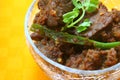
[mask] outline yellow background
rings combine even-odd
[[[25,15],[28,9],[28,8],[33,0],[1,0],[0,3],[0,80],[49,80],[46,76],[38,66],[29,52],[28,48],[26,44],[24,33],[24,21]]]
[[[0,80],[50,80],[47,77],[38,66],[29,52],[28,48],[26,44],[24,33],[24,21],[25,15],[30,4],[31,4],[32,0],[1,0],[0,3]],[[120,8],[120,0],[109,0],[110,2],[108,5],[108,0],[105,1],[107,2],[104,2],[109,8],[114,7],[116,6]],[[101,0],[103,1],[105,0]]]

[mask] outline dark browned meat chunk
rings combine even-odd
[[[115,25],[117,26],[113,28],[112,31],[112,32],[114,36],[117,40],[120,40],[120,25]]]
[[[114,18],[114,20],[116,23],[120,23],[120,11],[119,11],[116,9],[112,9],[112,13]]]
[[[117,57],[117,53],[115,49],[111,48],[113,49],[104,51],[101,52],[105,54],[106,52],[106,59],[103,64],[103,66],[102,64],[103,68],[109,67],[117,63],[118,61]]]
[[[94,36],[92,36],[92,38],[98,40],[98,41],[102,41],[102,42],[115,42],[115,41],[120,41],[120,11],[117,10],[115,9],[112,10],[112,15],[113,15],[113,21],[110,23],[110,25],[108,25],[109,26],[98,32]],[[94,37],[94,38],[93,37]]]
[[[92,22],[92,27],[91,25],[87,31],[82,34],[87,37],[92,37],[94,34],[108,26],[113,20],[113,17],[111,12],[108,12],[107,8],[103,5],[101,3],[97,13],[90,17],[90,21]]]
[[[95,70],[104,68],[109,67],[117,63],[118,63],[117,54],[116,50],[115,49],[105,50],[98,50],[88,49],[90,50],[85,50],[80,54],[76,54],[75,56],[75,54],[70,56],[66,63],[66,67],[67,66],[74,68],[78,68],[84,70]]]
[[[65,14],[67,12],[71,11],[73,8],[72,1],[70,0],[39,0],[38,5],[38,9],[39,7],[40,11],[36,16],[34,22],[35,23],[42,24],[40,25],[45,25],[50,28],[53,29],[57,27],[61,27],[60,26],[62,27],[64,24],[62,20],[64,20],[62,18],[63,14]]]

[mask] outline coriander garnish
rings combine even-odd
[[[91,13],[93,12],[98,8],[99,0],[82,0],[84,1],[80,0],[72,0],[72,2],[75,7],[72,11],[67,13],[63,15],[63,22],[66,23],[66,26],[61,29],[64,30],[68,28],[75,27],[77,32],[79,33],[86,30],[91,24],[90,20],[89,19],[85,19],[84,22],[78,25],[76,25],[77,23],[81,21],[84,17],[86,12]],[[76,19],[77,17],[77,21]]]

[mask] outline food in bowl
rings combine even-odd
[[[119,63],[120,59],[120,11],[116,10],[117,9],[112,9],[112,11],[108,11],[106,7],[100,2],[97,0],[80,0],[82,1],[76,0],[39,0],[38,3],[39,13],[37,13],[33,22],[33,25],[29,28],[32,32],[30,37],[34,40],[35,44],[41,52],[54,61],[55,61],[66,66],[83,70],[98,70],[110,67],[118,63]]]

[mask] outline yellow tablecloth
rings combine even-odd
[[[24,20],[26,12],[28,8],[32,1],[33,0],[1,0],[0,3],[0,80],[49,80],[42,70],[40,69],[34,60],[30,53],[26,44],[24,33]],[[110,8],[114,6],[116,6],[120,8],[120,0],[103,0],[101,1],[106,1],[105,4]],[[109,1],[112,1],[111,4],[106,3]]]
[[[0,3],[0,80],[49,80],[44,73],[38,66],[31,55],[26,44],[24,33],[24,21],[25,15],[29,6],[33,0],[1,0]]]

